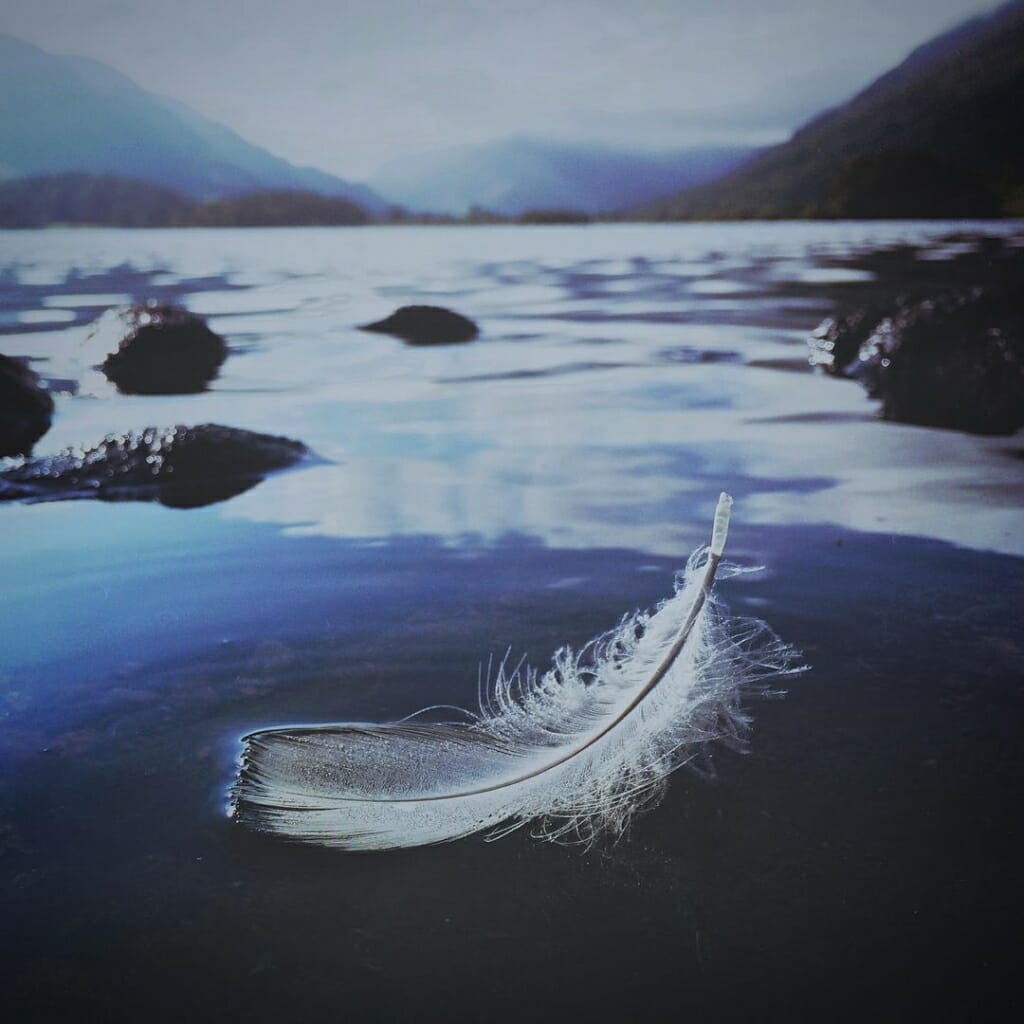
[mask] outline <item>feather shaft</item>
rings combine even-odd
[[[404,802],[436,801],[458,799],[464,797],[489,793],[521,783],[559,766],[595,744],[606,735],[639,706],[647,695],[664,677],[683,649],[711,590],[722,556],[721,549],[717,555],[712,548],[708,557],[701,586],[672,646],[661,663],[644,686],[618,716],[607,723],[596,733],[579,746],[570,750],[551,762],[514,777],[488,786],[417,798],[404,798]],[[727,529],[729,510],[731,498],[724,494],[719,498],[719,507],[726,505],[724,517],[725,526],[720,525],[721,511],[716,514],[715,525],[715,535]],[[403,798],[397,798],[394,802],[403,802]],[[720,539],[724,545],[724,536]]]

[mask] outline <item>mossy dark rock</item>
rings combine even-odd
[[[251,488],[271,472],[287,468],[309,454],[307,448],[299,441],[212,424],[178,426],[109,435],[93,446],[68,448],[51,456],[30,459],[0,474],[0,500],[61,500],[91,498],[110,501],[129,500],[156,501],[173,507],[194,507],[220,501]]]
[[[884,418],[915,424],[952,428],[980,434],[1006,435],[1024,426],[1024,309],[1019,290],[979,288],[948,294],[904,306],[880,322],[860,350],[860,356],[847,372],[862,381],[870,396],[881,400]]]
[[[384,320],[361,326],[363,330],[393,335],[411,344],[426,345],[448,344],[467,342],[475,338],[479,333],[477,325],[471,320],[446,308],[427,305],[411,305],[400,308]]]
[[[163,394],[192,393],[204,390],[216,376],[227,355],[225,340],[208,328],[204,319],[179,307],[164,304],[148,303],[123,311],[120,315],[127,329],[116,350],[107,356],[99,368],[122,392],[134,394]]]
[[[39,383],[38,375],[22,362],[4,355],[0,355],[0,456],[28,455],[35,443],[50,427],[54,406],[53,398]]]

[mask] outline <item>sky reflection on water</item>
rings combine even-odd
[[[937,238],[949,225],[841,224],[628,226],[520,230],[515,228],[137,232],[95,231],[6,235],[16,246],[5,301],[19,317],[48,309],[77,316],[83,326],[8,337],[6,348],[44,357],[42,372],[79,380],[80,396],[61,398],[54,427],[38,450],[97,439],[106,432],[176,422],[216,422],[299,437],[329,463],[268,482],[223,507],[225,517],[285,525],[288,531],[351,538],[415,535],[492,540],[512,531],[560,546],[618,546],[668,553],[687,550],[705,516],[701,503],[722,484],[750,492],[736,515],[772,522],[835,522],[861,529],[889,529],[1020,553],[1024,545],[1008,525],[1012,501],[975,503],[983,528],[970,537],[959,514],[967,484],[1020,489],[1001,443],[942,433],[943,459],[935,460],[935,432],[878,423],[857,385],[778,371],[803,365],[805,332],[831,308],[838,290],[872,275],[835,261],[875,247]],[[204,395],[141,399],[119,395],[92,369],[109,339],[89,332],[101,300],[155,293],[203,312],[236,349],[212,390]],[[418,350],[353,328],[410,302],[444,302],[477,319],[484,334],[477,344]],[[953,520],[925,493],[938,485],[954,496]],[[888,479],[893,464],[902,468],[899,488]],[[14,523],[30,510],[3,510]]]
[[[79,321],[66,329],[7,334],[4,349],[33,356],[42,374],[77,383],[77,393],[59,395],[54,426],[37,447],[39,454],[146,425],[213,422],[300,438],[320,458],[208,509],[187,511],[119,504],[53,508],[10,504],[0,509],[7,536],[18,539],[4,556],[9,614],[0,628],[8,678],[31,669],[39,697],[77,679],[84,685],[138,662],[152,664],[268,634],[313,637],[320,628],[310,609],[346,599],[345,566],[379,544],[379,570],[360,569],[363,590],[381,587],[403,542],[421,550],[504,551],[631,551],[633,564],[678,565],[704,537],[716,496],[723,487],[737,496],[735,558],[771,565],[774,553],[749,545],[742,527],[823,525],[930,537],[1012,553],[1024,553],[1016,523],[1024,484],[1013,442],[882,423],[855,384],[814,377],[806,366],[804,336],[847,288],[872,276],[836,262],[879,246],[934,240],[949,225],[774,225],[224,231],[57,231],[5,234],[4,309],[23,315],[65,311]],[[104,304],[126,298],[176,300],[207,316],[233,350],[209,392],[185,396],[122,396],[93,367],[112,340],[110,319],[94,323]],[[355,328],[403,303],[446,301],[481,324],[482,337],[470,345],[418,349]],[[624,591],[623,609],[641,603]],[[341,544],[297,545],[300,538]]]

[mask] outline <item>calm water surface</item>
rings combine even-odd
[[[829,310],[878,286],[871,254],[914,243],[921,261],[955,261],[950,224],[737,225],[733,226],[0,233],[0,351],[37,358],[36,370],[66,388],[38,454],[148,425],[213,422],[300,438],[318,458],[221,504],[186,511],[143,502],[1,505],[0,736],[0,913],[5,1000],[17,1020],[469,1019],[776,1018],[925,1019],[937,1005],[984,1018],[1007,998],[1020,924],[1020,726],[1024,656],[1021,438],[988,439],[881,423],[857,385],[813,376],[806,368],[804,336]],[[473,704],[479,663],[511,647],[542,666],[560,643],[578,644],[670,591],[673,572],[705,534],[720,489],[737,495],[731,557],[766,570],[722,586],[732,608],[765,617],[813,666],[780,701],[757,703],[750,753],[720,755],[715,779],[678,775],[666,800],[618,846],[586,852],[532,843],[524,836],[370,858],[299,849],[242,833],[223,816],[240,735],[257,726],[352,719],[393,720],[431,703]],[[111,305],[154,298],[179,302],[206,316],[233,349],[218,381],[200,396],[120,397],[95,370],[105,339],[89,327]],[[354,328],[412,301],[448,305],[479,321],[476,343],[424,350]],[[1017,236],[1021,225],[986,225]]]

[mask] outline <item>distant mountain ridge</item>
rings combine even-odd
[[[391,208],[486,222],[489,216],[559,223],[572,213],[617,219],[682,220],[817,218],[954,218],[1024,216],[1024,0],[1012,0],[989,14],[972,19],[924,44],[846,103],[814,117],[785,143],[763,151],[736,147],[649,151],[523,138],[403,158],[377,172],[370,187],[289,163],[171,99],[148,92],[109,67],[87,58],[54,55],[0,34],[0,186],[4,224],[23,226],[52,222],[138,224],[359,223],[369,217],[402,220]],[[257,192],[254,201],[236,201]]]
[[[558,143],[521,137],[479,146],[466,146],[404,158],[384,167],[369,180],[375,191],[408,210],[462,215],[475,206],[506,216],[516,216],[533,209],[571,209],[590,214],[606,213],[656,198],[670,191],[716,178],[749,158],[756,150],[742,147],[710,147],[668,151],[639,151],[592,144]]]
[[[49,54],[16,38],[0,35],[0,179],[78,172],[146,180],[196,199],[214,200],[267,189],[315,192],[347,199],[374,213],[382,213],[387,205],[371,189],[312,168],[298,167],[243,139],[233,131],[202,116],[177,101],[147,91],[113,69],[88,58]]]
[[[631,211],[646,219],[735,219],[811,217],[979,217],[1024,215],[1024,0],[1013,0],[990,14],[970,20],[915,49],[908,58],[846,103],[814,118],[785,143],[769,149],[719,180],[682,191]]]
[[[215,200],[195,200],[164,186],[132,178],[71,172],[63,174],[35,176],[0,182],[0,228],[34,228],[57,224],[132,227],[249,227],[359,225],[367,223],[370,217],[361,206],[343,197],[299,190],[262,190]]]

